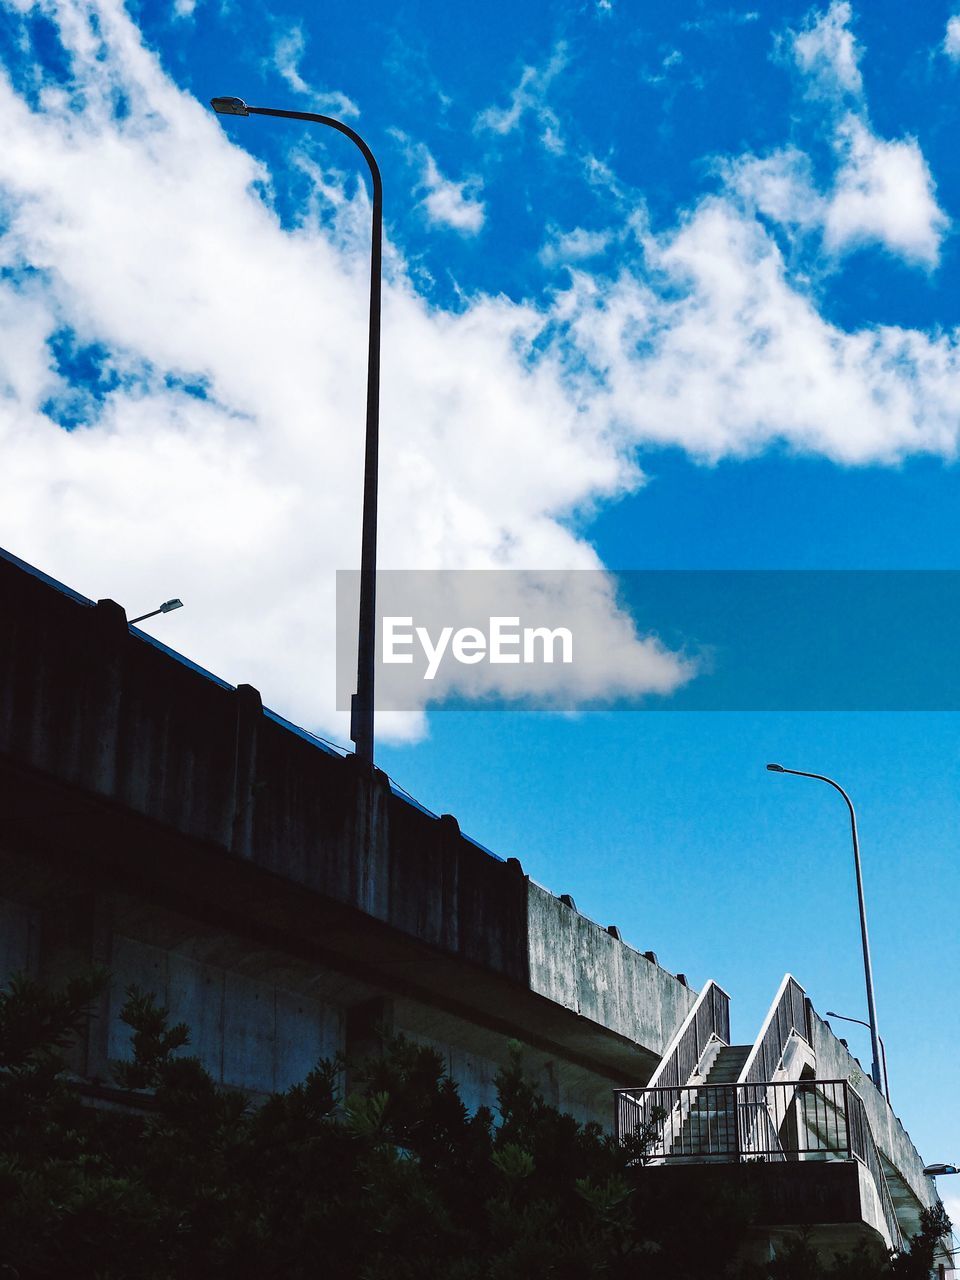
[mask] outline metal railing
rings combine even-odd
[[[679,1162],[691,1164],[763,1160],[768,1162],[856,1159],[872,1174],[892,1247],[900,1249],[902,1238],[890,1193],[862,1099],[847,1080],[801,1080],[797,1081],[760,1081],[713,1085],[657,1086],[640,1090],[621,1090],[616,1093],[616,1129],[618,1140],[636,1147],[638,1161],[649,1164]]]
[[[665,1117],[674,1126],[681,1117],[660,1116],[661,1098],[689,1081],[695,1074],[708,1047],[713,1044],[720,1046],[729,1044],[729,995],[713,981],[709,980],[668,1045],[659,1064],[644,1090],[616,1092],[617,1131],[623,1141],[639,1142],[641,1148],[645,1147],[647,1136],[659,1125],[662,1137]]]
[[[711,1039],[722,1045],[729,1045],[729,995],[711,980],[706,983],[697,1000],[667,1048],[647,1087],[685,1085],[694,1073]]]
[[[762,1156],[777,1159],[851,1156],[847,1121],[847,1081],[795,1081],[661,1087],[617,1092],[617,1133],[621,1141],[641,1133],[646,1143],[645,1155],[650,1161],[714,1159],[735,1160]]]
[[[883,1169],[880,1155],[872,1134],[865,1106],[860,1096],[852,1087],[848,1085],[850,1145],[852,1153],[870,1170],[876,1186],[893,1248],[900,1250],[903,1242],[895,1209]]]
[[[780,1066],[791,1032],[811,1044],[809,1002],[803,989],[791,975],[786,974],[756,1043],[744,1066],[740,1079],[742,1083],[752,1084],[771,1080]]]

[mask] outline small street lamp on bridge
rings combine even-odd
[[[182,600],[175,598],[166,601],[158,608],[137,617],[129,620],[129,625],[134,625],[148,619],[161,614],[165,614],[183,607]]]
[[[884,1042],[882,1037],[878,1035],[882,1059],[885,1091],[885,1094],[888,1105],[890,1105],[889,1081],[887,1067],[887,1062]],[[870,1030],[870,1024],[863,1020],[842,1015],[833,1011],[827,1011],[826,1017],[858,1024]]]

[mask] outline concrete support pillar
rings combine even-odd
[[[349,867],[349,901],[380,920],[388,920],[390,896],[389,780],[380,770],[370,768],[354,756],[348,756],[342,763],[354,792],[352,846],[352,861]]]
[[[76,705],[83,707],[84,713],[77,723],[80,735],[76,759],[85,783],[105,796],[116,793],[119,746],[121,742],[121,693],[123,685],[124,651],[130,633],[124,609],[113,600],[104,599],[87,612],[78,648],[83,660],[82,683]]]
[[[261,695],[252,685],[242,684],[236,688],[236,737],[234,783],[234,812],[230,845],[231,851],[238,856],[252,858],[254,851],[254,823],[257,782],[258,731],[263,713]]]

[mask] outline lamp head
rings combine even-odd
[[[934,1177],[942,1175],[957,1174],[960,1170],[956,1165],[941,1163],[937,1163],[926,1166],[923,1171],[924,1175]]]
[[[780,773],[784,773],[785,769],[782,765],[774,763],[769,763],[765,766],[768,771]]]
[[[246,104],[241,98],[225,96],[227,97],[216,97],[211,100],[211,105],[218,114],[222,114],[238,116],[248,116],[249,112]]]
[[[164,614],[183,607],[183,604],[181,600],[175,598],[167,601],[162,604],[159,611]]]

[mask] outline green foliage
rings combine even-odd
[[[907,1249],[898,1255],[878,1256],[878,1252],[863,1245],[849,1253],[842,1253],[825,1262],[818,1258],[807,1237],[802,1234],[786,1243],[776,1258],[766,1263],[742,1267],[736,1280],[930,1280],[943,1238],[950,1236],[951,1224],[942,1204],[921,1211],[921,1231],[912,1238]]]
[[[65,1080],[68,1048],[85,1026],[93,1004],[105,988],[107,974],[97,971],[68,982],[55,993],[18,974],[0,996],[0,1258],[11,1277],[135,1275],[136,1258],[156,1238],[157,1208],[145,1187],[116,1168],[116,1156],[124,1147],[123,1135],[110,1124],[101,1125]],[[148,1269],[138,1271],[143,1277],[165,1274]]]
[[[27,1280],[220,1280],[586,1280],[590,1277],[652,1280],[701,1280],[706,1271],[735,1280],[919,1280],[927,1275],[943,1220],[929,1214],[910,1254],[886,1264],[857,1254],[824,1267],[801,1238],[768,1265],[749,1267],[734,1262],[750,1227],[750,1203],[716,1190],[678,1204],[657,1177],[641,1171],[650,1133],[624,1148],[593,1124],[582,1124],[548,1104],[526,1075],[517,1045],[497,1079],[498,1108],[469,1114],[438,1053],[400,1037],[384,1039],[380,1055],[350,1068],[353,1092],[341,1095],[344,1061],[322,1061],[302,1083],[253,1107],[243,1094],[218,1086],[188,1049],[188,1030],[144,992],[130,987],[121,1017],[131,1030],[132,1061],[117,1065],[116,1076],[131,1104],[114,1110],[84,1105],[66,1076],[67,1055],[106,979],[98,973],[52,992],[19,977],[0,1000],[0,1275]]]
[[[909,1250],[892,1261],[889,1274],[897,1280],[927,1280],[934,1266],[934,1261],[940,1250],[942,1238],[950,1238],[952,1225],[941,1202],[934,1207],[921,1211],[921,1231],[912,1239]]]
[[[14,974],[6,991],[0,992],[0,1133],[33,1121],[39,1109],[62,1097],[62,1075],[66,1067],[66,1052],[84,1028],[93,1003],[105,988],[108,978],[105,972],[97,970],[71,980],[59,992],[51,993],[26,975]]]
[[[129,1063],[117,1063],[114,1073],[119,1084],[130,1089],[142,1089],[157,1086],[162,1083],[174,1053],[189,1043],[189,1029],[182,1022],[169,1029],[167,1025],[169,1009],[155,1005],[154,996],[143,993],[136,985],[127,988],[127,1001],[120,1014],[121,1020],[133,1030],[132,1044],[134,1059]]]

